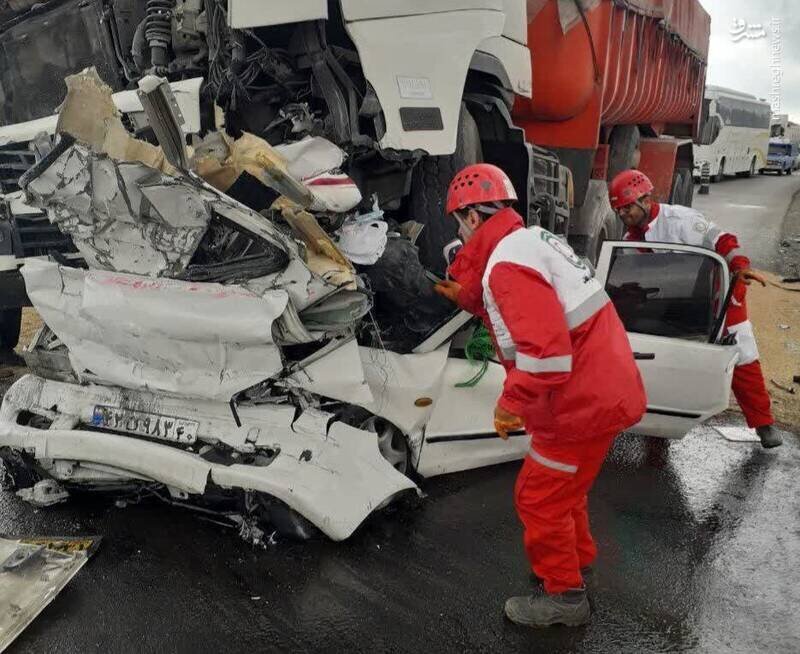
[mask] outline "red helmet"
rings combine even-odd
[[[637,201],[644,196],[650,194],[654,189],[652,182],[645,174],[638,170],[633,169],[629,169],[618,174],[612,181],[609,186],[609,197],[612,208],[616,210],[631,204]]]
[[[472,205],[502,201],[517,201],[517,195],[510,179],[499,167],[489,164],[474,164],[467,167],[457,174],[449,186],[446,207],[446,213],[448,214]]]

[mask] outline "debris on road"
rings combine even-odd
[[[95,537],[77,538],[37,538],[14,539],[0,538],[0,652],[4,651],[61,591],[85,564],[99,545],[100,539]]]

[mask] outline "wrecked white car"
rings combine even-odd
[[[347,539],[369,514],[417,487],[413,479],[519,459],[529,448],[524,432],[504,442],[493,433],[492,411],[505,375],[490,354],[476,357],[476,322],[436,296],[413,243],[420,226],[390,220],[341,168],[346,153],[324,138],[305,135],[278,148],[246,133],[235,139],[220,130],[184,145],[185,118],[166,81],[149,75],[139,83],[141,107],[159,145],[134,138],[125,125],[108,89],[91,70],[69,78],[51,149],[19,180],[28,205],[42,211],[74,244],[78,258],[48,257],[27,260],[22,269],[27,295],[46,324],[24,354],[31,371],[7,391],[0,412],[0,455],[4,484],[35,505],[48,506],[85,490],[106,490],[136,498],[151,495],[223,518],[257,541],[267,523],[280,531],[307,536],[315,527],[334,540]],[[691,247],[648,245],[649,253],[637,253],[635,244],[606,243],[597,269],[627,326],[647,385],[650,405],[638,432],[674,438],[727,406],[735,352],[720,339],[728,275],[725,261],[713,253]]]

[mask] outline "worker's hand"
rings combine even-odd
[[[462,289],[461,285],[454,281],[448,280],[442,280],[434,286],[434,291],[452,302],[457,304],[459,295]]]
[[[767,284],[767,279],[760,273],[748,268],[749,269],[744,269],[736,273],[736,278],[737,280],[741,279],[745,285],[751,285],[752,281],[755,281],[759,283],[765,288]]]
[[[523,419],[505,410],[499,405],[497,405],[494,414],[494,424],[495,430],[502,440],[507,440],[510,432],[518,431],[524,427],[524,423]]]

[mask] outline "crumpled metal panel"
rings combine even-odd
[[[140,163],[115,161],[77,144],[66,150],[47,168],[29,182],[26,190],[29,203],[47,210],[52,221],[65,233],[70,235],[89,267],[150,276],[169,276],[178,274],[185,268],[204,234],[211,216],[207,203],[216,199],[213,195],[177,179],[166,176]]]
[[[283,368],[279,348],[273,343],[271,327],[287,307],[288,293],[279,289],[266,291],[260,296],[238,286],[149,278],[105,271],[67,268],[46,261],[30,260],[22,269],[29,297],[43,319],[69,350],[71,363],[78,374],[88,371],[103,380],[128,388],[150,388],[180,395],[228,401],[233,395],[276,374]]]
[[[344,540],[372,513],[401,491],[416,489],[415,483],[392,467],[381,455],[375,434],[334,421],[332,414],[310,408],[296,418],[293,405],[239,406],[240,428],[234,421],[227,403],[175,397],[145,392],[127,392],[103,386],[67,384],[25,375],[11,387],[4,398],[0,415],[0,446],[30,450],[37,459],[78,461],[72,472],[81,471],[80,482],[91,484],[92,467],[82,465],[88,462],[136,477],[143,476],[192,494],[203,494],[208,480],[225,488],[257,491],[276,497],[314,523],[321,531],[334,540]],[[229,465],[207,461],[198,454],[152,440],[147,441],[131,436],[55,426],[91,423],[96,404],[175,416],[198,422],[197,441],[222,442],[242,452],[248,447],[267,447],[278,453],[268,465],[236,463]],[[17,417],[22,410],[51,415],[55,425],[46,431],[19,425]],[[106,480],[104,471],[94,472],[97,480]]]

